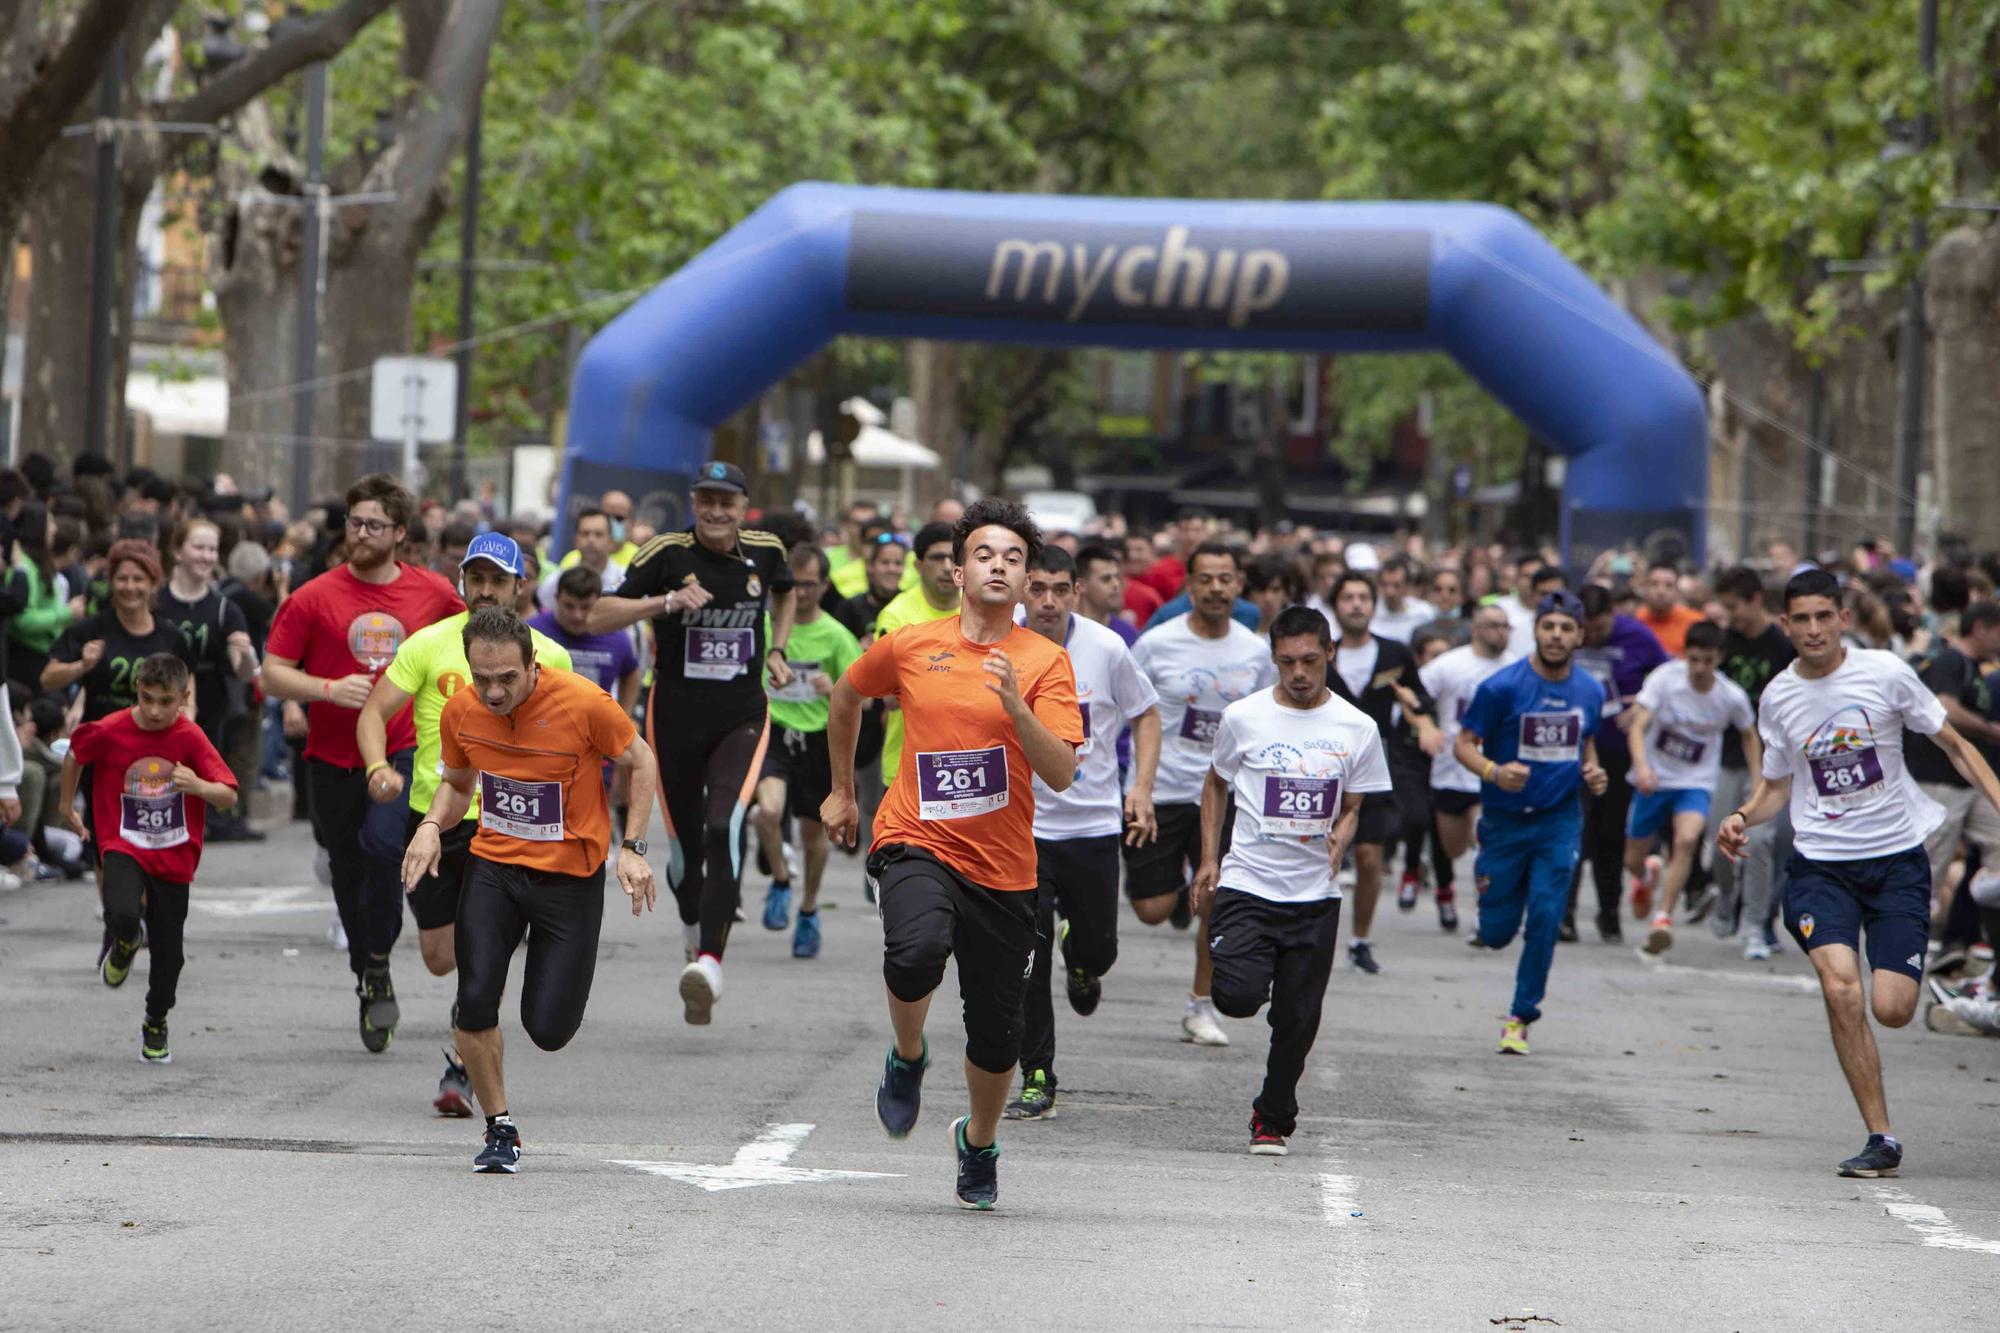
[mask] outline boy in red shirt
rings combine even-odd
[[[173,1005],[184,960],[183,937],[191,881],[202,854],[206,809],[230,810],[238,801],[235,777],[201,729],[179,711],[190,680],[187,666],[179,657],[161,652],[144,658],[134,674],[138,704],[76,729],[62,770],[61,807],[73,832],[86,834],[75,800],[83,768],[90,765],[92,813],[102,870],[105,923],[114,940],[100,967],[106,986],[122,986],[141,941],[142,918],[150,945],[151,966],[142,1036],[142,1058],[151,1063],[170,1063],[166,1015]]]

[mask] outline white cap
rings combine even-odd
[[[1350,571],[1368,573],[1380,570],[1380,560],[1373,545],[1363,542],[1346,544],[1342,552],[1346,567]]]

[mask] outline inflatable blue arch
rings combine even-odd
[[[1560,538],[1574,560],[1627,539],[1673,533],[1697,557],[1703,549],[1708,467],[1703,396],[1679,363],[1520,216],[1496,206],[1464,203],[1286,203],[981,194],[803,183],[784,190],[592,338],[576,369],[558,507],[562,535],[572,514],[612,487],[631,492],[640,511],[678,525],[691,473],[708,455],[711,431],[838,334],[1012,343],[1333,353],[1444,350],[1531,429],[1568,457]]]

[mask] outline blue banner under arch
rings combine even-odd
[[[1014,343],[1315,352],[1445,351],[1532,429],[1568,456],[1561,540],[1578,557],[1620,538],[1678,532],[1695,555],[1704,548],[1708,464],[1704,404],[1696,382],[1646,331],[1516,213],[1490,205],[1451,203],[1275,203],[981,194],[803,183],[782,191],[689,264],[625,311],[589,343],[576,370],[558,508],[562,532],[571,513],[613,487],[632,493],[641,513],[678,525],[691,472],[708,456],[710,431],[835,336],[849,334]]]

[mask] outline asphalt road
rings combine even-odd
[[[362,1051],[345,961],[325,943],[331,898],[312,878],[310,836],[295,824],[261,847],[211,848],[197,888],[170,1067],[137,1060],[145,955],[124,990],[108,993],[91,969],[98,931],[87,886],[28,887],[0,901],[0,1328],[380,1326],[412,1316],[463,1327],[857,1328],[1063,1327],[1731,1329],[1878,1328],[1979,1316],[2000,1283],[2000,1044],[1909,1029],[1883,1036],[1893,1115],[1909,1154],[1898,1182],[1842,1181],[1832,1168],[1863,1141],[1802,959],[1748,966],[1702,928],[1686,933],[1664,968],[1600,943],[1563,946],[1529,1059],[1494,1054],[1514,958],[1470,951],[1422,912],[1377,923],[1381,977],[1336,971],[1290,1157],[1248,1157],[1246,1124],[1266,1045],[1261,1022],[1232,1022],[1229,1049],[1196,1050],[1177,1039],[1191,939],[1130,922],[1098,1015],[1079,1021],[1057,999],[1062,1095],[1053,1122],[1003,1127],[1000,1210],[979,1216],[954,1207],[948,1125],[964,1101],[954,996],[936,1006],[926,1112],[910,1141],[889,1143],[873,1120],[872,1090],[886,1042],[877,927],[852,860],[833,865],[824,956],[804,963],[754,921],[738,930],[714,1026],[685,1027],[675,992],[681,941],[669,912],[639,921],[610,906],[589,1017],[567,1051],[535,1051],[508,1010],[510,1092],[527,1148],[518,1178],[473,1175],[476,1128],[429,1114],[452,987],[422,970],[411,930],[396,953],[404,1026],[387,1055]]]

